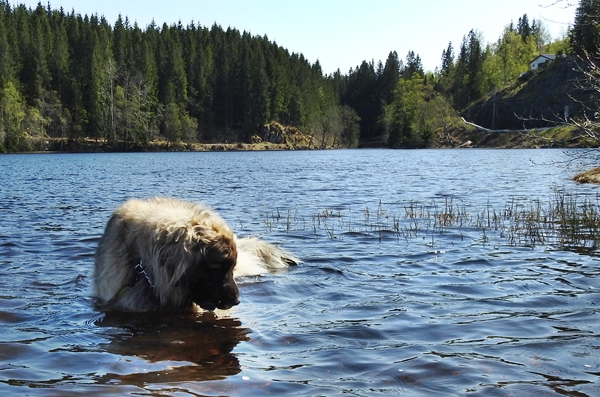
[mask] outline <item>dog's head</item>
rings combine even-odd
[[[240,303],[239,295],[239,291],[233,277],[233,269],[236,263],[237,257],[236,245],[232,234],[218,234],[208,242],[200,243],[195,256],[196,264],[194,273],[189,275],[190,279],[189,288],[192,301],[197,304],[205,310],[224,309],[228,309]]]

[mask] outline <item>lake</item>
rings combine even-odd
[[[1,155],[0,169],[0,394],[25,396],[115,395],[232,396],[366,396],[389,395],[432,396],[596,396],[600,395],[600,273],[596,250],[563,249],[552,242],[532,242],[527,237],[511,238],[508,229],[489,226],[490,212],[504,213],[511,208],[549,202],[561,191],[598,201],[598,186],[574,184],[570,178],[584,169],[573,158],[577,151],[547,150],[466,150],[343,150],[339,151]],[[217,210],[240,236],[254,235],[282,246],[302,259],[303,263],[282,273],[239,279],[241,304],[226,312],[189,314],[122,314],[97,312],[90,297],[94,250],[112,211],[129,197],[171,196],[203,202]],[[446,223],[448,206],[463,214]]]

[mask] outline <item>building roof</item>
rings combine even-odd
[[[530,64],[541,58],[545,58],[547,60],[552,60],[556,59],[556,54],[540,54],[530,62]]]

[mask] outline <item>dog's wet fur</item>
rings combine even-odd
[[[206,310],[228,309],[240,303],[240,296],[235,277],[260,274],[286,267],[300,262],[296,257],[281,248],[257,238],[238,238],[220,216],[210,208],[201,204],[170,198],[153,198],[147,200],[131,199],[114,211],[99,242],[95,257],[94,280],[94,295],[101,310],[142,312],[147,311],[179,311],[196,310],[196,305]]]

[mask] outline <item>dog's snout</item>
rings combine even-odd
[[[217,305],[220,309],[228,309],[239,304],[240,303],[240,299],[239,292],[237,286],[235,286],[235,288],[230,289],[229,293],[226,294],[225,299],[221,300]]]
[[[240,302],[240,300],[238,298],[237,300],[229,302],[219,302],[217,305],[218,308],[222,310],[226,310],[231,308],[234,306],[238,305]]]
[[[205,301],[205,302],[198,303],[202,309],[209,311],[214,311],[217,307],[214,303]]]
[[[205,310],[212,311],[216,309],[225,310],[227,310],[239,304],[240,300],[237,296],[235,299],[231,300],[226,300],[228,301],[221,300],[216,303],[208,301],[200,302],[199,306]]]

